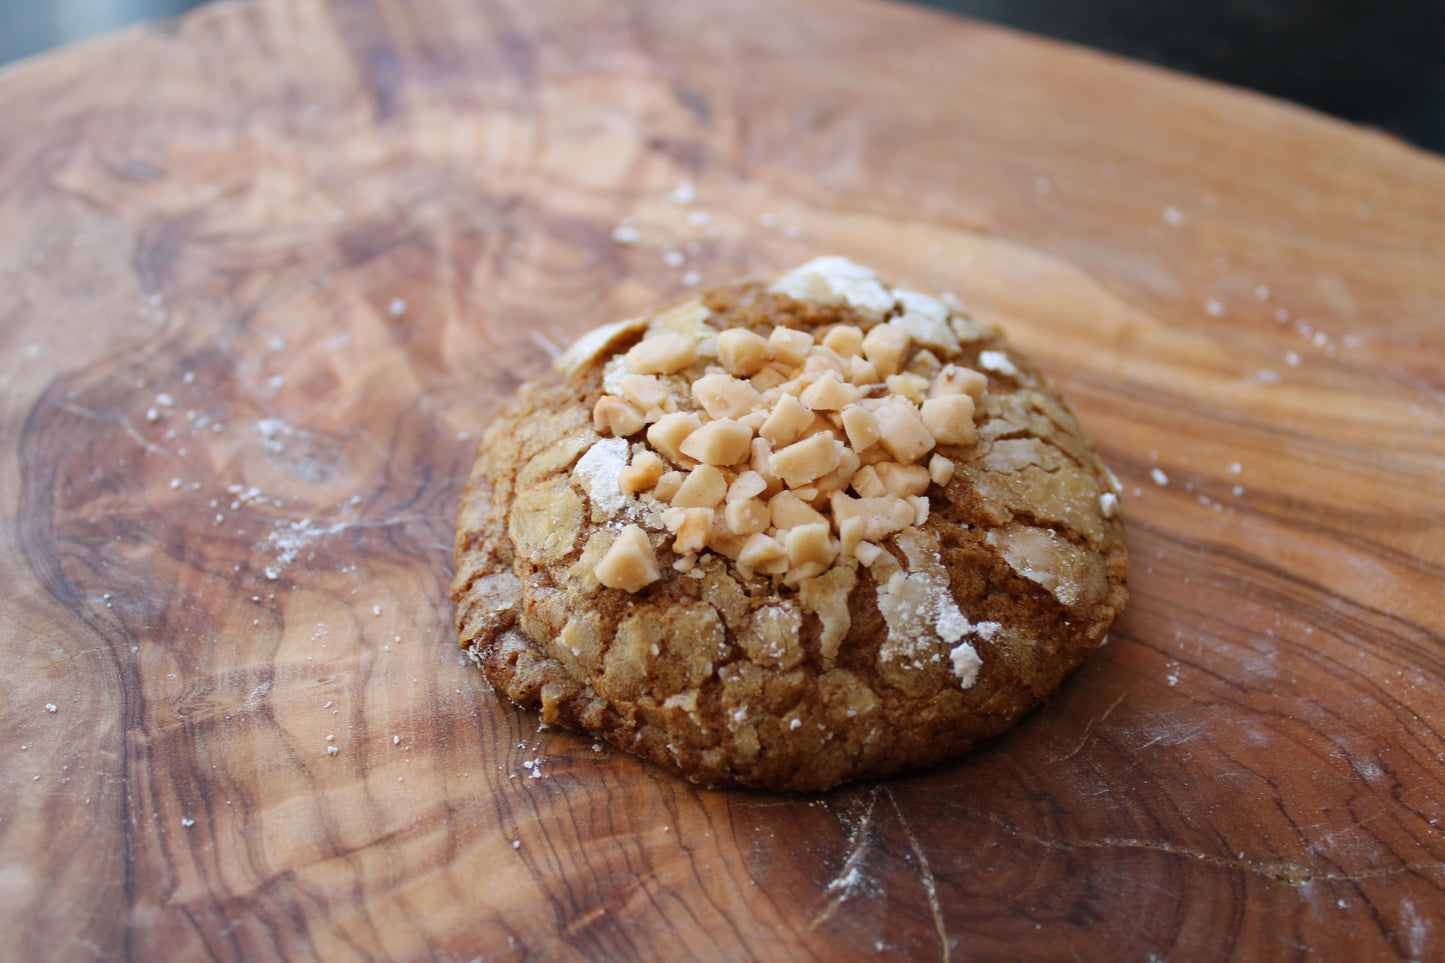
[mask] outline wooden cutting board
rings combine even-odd
[[[1445,162],[1388,139],[1261,98],[913,8],[854,0],[512,1],[265,0],[224,5],[12,67],[0,75],[0,670],[5,765],[0,780],[0,924],[6,957],[25,960],[922,959],[1439,959],[1445,952],[1445,707]],[[702,790],[503,704],[455,650],[448,591],[452,515],[481,428],[502,397],[572,336],[707,282],[781,269],[823,252],[851,256],[916,289],[949,290],[1010,333],[1063,387],[1125,487],[1133,600],[1107,646],[1020,727],[952,765],[814,796]]]

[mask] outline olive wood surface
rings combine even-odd
[[[0,692],[0,923],[6,957],[29,960],[813,959],[1439,959],[1445,952],[1445,738],[1445,162],[1384,137],[1266,99],[919,9],[859,0],[425,0],[266,0],[208,6],[176,23],[130,31],[0,71]],[[940,768],[811,796],[700,790],[587,738],[548,729],[492,694],[456,649],[449,600],[452,517],[481,427],[503,397],[571,337],[711,281],[772,272],[825,252],[848,255],[915,289],[952,291],[1031,354],[1065,391],[1124,486],[1133,600],[1107,645],[1016,730]]]

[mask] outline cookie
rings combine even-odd
[[[460,640],[494,686],[550,724],[589,732],[700,784],[809,790],[940,762],[1007,728],[1054,690],[1101,640],[1126,601],[1126,560],[1117,481],[1097,457],[1066,401],[998,331],[970,319],[957,301],[885,286],[872,271],[840,258],[819,258],[771,282],[744,281],[706,291],[653,315],[598,328],[573,343],[547,375],[521,388],[487,429],[459,509],[454,589]]]

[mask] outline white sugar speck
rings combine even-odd
[[[1150,470],[1150,478],[1158,485],[1163,486],[1169,484],[1169,479],[1166,473],[1157,467]]]
[[[56,713],[58,710],[58,706],[53,703],[47,703],[44,708],[50,713]]]
[[[377,605],[372,608],[373,616],[380,616],[382,612],[381,606]]]
[[[640,240],[640,233],[634,225],[627,221],[622,221],[613,230],[611,236],[614,243],[624,246],[636,246]]]
[[[339,747],[333,745],[327,746],[327,751],[328,755],[334,756],[339,753]]]
[[[1242,473],[1242,464],[1239,462],[1233,462],[1226,468],[1230,473],[1237,475]]]
[[[689,212],[685,219],[691,226],[698,227],[706,227],[712,219],[708,213],[701,211]]]
[[[400,298],[394,298],[389,305],[389,313],[391,317],[398,317],[406,311],[407,305],[406,301]]]
[[[1206,313],[1213,317],[1221,317],[1224,313],[1224,305],[1217,299],[1210,298],[1205,303],[1205,307]]]
[[[519,849],[521,845],[521,840],[513,840],[511,844],[513,849]]]
[[[399,735],[393,735],[393,745],[399,745],[401,740]]]
[[[185,828],[192,828],[195,824],[195,820],[191,818],[182,818],[181,825]]]
[[[1255,295],[1258,300],[1264,301],[1269,299],[1270,295],[1270,287],[1266,284],[1259,284],[1255,291]]]
[[[1171,206],[1163,208],[1163,217],[1164,221],[1172,226],[1180,226],[1184,221],[1184,215],[1179,209]]]
[[[1291,351],[1286,353],[1285,358],[1286,364],[1292,367],[1298,367],[1301,362],[1300,354]]]
[[[677,186],[671,194],[670,199],[675,203],[684,205],[689,204],[696,198],[696,191],[694,185],[689,182],[683,182]]]
[[[679,267],[684,263],[685,259],[684,255],[680,252],[675,250],[670,250],[664,253],[663,258],[664,263],[670,267]]]

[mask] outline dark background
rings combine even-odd
[[[924,4],[1109,51],[1288,99],[1357,123],[1382,129],[1436,152],[1445,153],[1445,0],[1181,0],[916,0]],[[139,20],[173,16],[199,4],[199,0],[0,0],[0,63]]]

